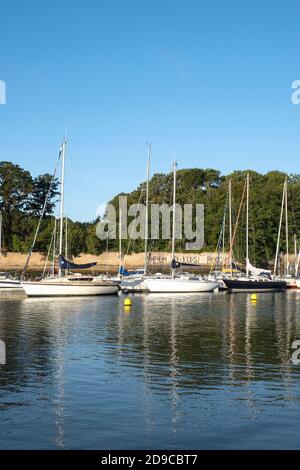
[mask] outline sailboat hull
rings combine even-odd
[[[287,288],[291,289],[296,288],[297,288],[297,279],[293,278],[287,278],[285,281],[287,285]]]
[[[22,287],[20,281],[16,280],[8,279],[3,279],[5,280],[0,280],[0,289],[22,289]]]
[[[245,291],[243,292],[256,291],[271,291],[282,290],[286,288],[286,282],[276,281],[268,281],[248,280],[250,279],[244,280],[234,280],[224,279],[224,281],[230,291],[235,292],[240,292]]]
[[[37,281],[38,282],[22,282],[22,286],[25,292],[28,297],[38,297],[83,296],[91,296],[108,295],[117,294],[119,290],[119,286],[115,284],[99,284],[95,283],[85,284],[78,284],[69,282],[63,283],[57,283]]]
[[[144,283],[150,292],[161,293],[181,293],[188,292],[186,293],[199,292],[211,292],[218,288],[218,282],[200,280],[186,279],[177,278],[171,279],[165,278],[153,279],[149,279],[145,279]]]
[[[121,283],[121,287],[122,291],[135,292],[147,292],[148,290],[144,278],[136,278],[134,279],[122,279]]]

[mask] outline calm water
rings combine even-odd
[[[300,367],[291,364],[291,344],[294,339],[300,339],[300,292],[260,294],[256,304],[251,303],[249,294],[157,295],[134,296],[131,312],[124,312],[122,298],[114,297],[48,300],[42,299],[0,300],[0,338],[7,343],[7,364],[0,367],[0,448],[54,449],[179,448],[220,449],[243,448],[300,448]]]

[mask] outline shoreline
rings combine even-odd
[[[114,272],[118,270],[119,264],[119,256],[118,252],[105,252],[99,255],[95,255],[82,253],[79,256],[73,257],[72,262],[79,264],[97,262],[97,265],[92,268],[85,270],[85,272]],[[216,254],[211,252],[195,253],[178,253],[176,255],[176,260],[180,262],[192,263],[200,265],[198,269],[202,269],[207,270],[215,262]],[[26,262],[27,254],[12,252],[8,252],[0,256],[0,271],[7,272],[14,271],[18,272],[22,270]],[[149,270],[166,269],[170,269],[171,257],[171,253],[167,252],[152,252],[149,256],[148,264]],[[129,269],[136,269],[144,266],[144,253],[133,253],[123,257],[122,265]],[[46,259],[44,254],[37,252],[33,252],[27,268],[27,272],[39,272],[44,270]],[[48,260],[47,265],[47,272],[52,266],[52,260]],[[55,266],[57,269],[57,262]]]

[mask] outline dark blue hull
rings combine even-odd
[[[286,282],[282,281],[266,281],[246,280],[242,280],[224,279],[224,282],[230,291],[269,291],[282,290],[287,287]]]

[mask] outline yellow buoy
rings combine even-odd
[[[131,306],[124,306],[124,313],[125,313],[129,314],[131,311]]]
[[[125,307],[130,307],[132,305],[132,301],[130,297],[126,297],[124,300],[124,303],[123,303]]]
[[[257,299],[257,295],[255,294],[251,294],[251,299],[252,301],[256,301]]]

